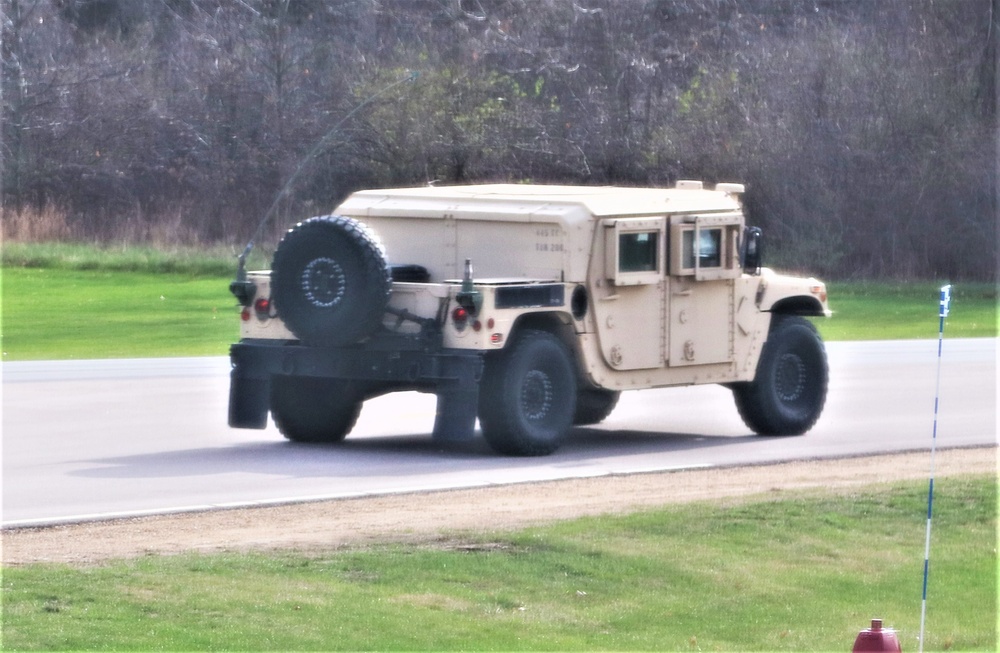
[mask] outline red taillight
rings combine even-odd
[[[251,316],[251,312],[250,312],[249,308],[244,308],[241,312],[241,317],[242,321],[249,321]]]
[[[811,293],[818,296],[821,302],[827,302],[827,293],[825,285],[814,285],[809,288]]]
[[[452,313],[452,318],[456,328],[461,329],[465,327],[469,317],[469,312],[463,307],[459,306],[454,309]]]
[[[270,303],[269,299],[265,298],[258,298],[254,303],[254,307],[257,313],[262,316],[267,316],[270,312]]]

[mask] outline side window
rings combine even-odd
[[[671,226],[670,270],[672,275],[683,276],[693,275],[699,280],[706,279],[734,278],[740,274],[736,254],[739,231],[742,225],[742,216],[737,215],[700,217],[690,216],[678,216]]]
[[[605,236],[605,276],[617,286],[646,285],[658,283],[662,279],[665,268],[665,218],[616,218],[603,221]]]
[[[625,233],[619,234],[619,251],[618,272],[658,272],[659,232],[653,231]]]
[[[703,229],[698,232],[698,243],[695,247],[695,229],[681,231],[682,238],[681,253],[682,260],[681,267],[690,270],[695,270],[695,259],[698,258],[698,267],[720,267],[723,238],[723,229]]]

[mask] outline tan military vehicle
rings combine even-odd
[[[415,390],[437,394],[435,438],[472,438],[477,417],[484,437],[497,452],[515,455],[551,454],[576,425],[595,424],[609,415],[623,390],[711,383],[731,387],[739,412],[750,429],[762,435],[799,435],[813,427],[825,403],[828,374],[824,347],[813,325],[801,316],[829,316],[825,285],[815,279],[782,276],[760,266],[761,231],[746,227],[740,201],[741,185],[681,181],[671,189],[526,185],[482,185],[361,191],[352,195],[331,215],[304,220],[289,230],[278,245],[270,271],[243,273],[230,287],[243,306],[240,342],[232,346],[230,426],[264,429],[269,411],[279,430],[292,441],[337,442],[351,430],[366,399],[392,391]]]

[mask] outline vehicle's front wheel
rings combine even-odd
[[[349,382],[315,377],[274,376],[271,380],[270,408],[274,422],[278,429],[289,441],[309,443],[335,443],[343,440],[353,427],[360,413],[363,399]]]
[[[790,316],[775,316],[768,338],[763,349],[754,381],[732,384],[737,409],[747,426],[760,435],[800,435],[811,429],[821,414],[826,398],[828,382],[828,369],[825,348],[814,326],[802,317]]]
[[[558,448],[571,425],[575,414],[577,384],[571,356],[565,345],[554,335],[544,331],[524,330],[502,350],[493,354],[487,359],[480,388],[479,417],[483,435],[494,450],[507,455],[534,456],[550,454]]]

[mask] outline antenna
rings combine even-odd
[[[238,269],[235,283],[244,283],[246,279],[246,260],[263,231],[264,227],[275,211],[282,198],[288,194],[290,189],[305,168],[328,143],[333,135],[337,133],[342,125],[352,118],[356,113],[379,97],[399,85],[409,81],[415,81],[419,76],[419,71],[410,71],[403,77],[387,85],[374,93],[357,105],[332,127],[301,160],[298,166],[275,197],[243,251],[238,257]]]

